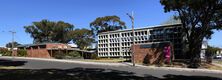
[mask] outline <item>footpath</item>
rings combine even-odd
[[[95,65],[108,66],[113,66],[117,67],[120,66],[133,67],[132,64],[132,63],[125,62],[117,63],[113,63],[97,62],[91,62],[87,61],[87,62],[83,60],[79,61],[80,60],[68,60],[58,59],[54,59],[38,58],[22,57],[15,57],[1,56],[0,58],[3,59],[19,59],[30,60],[28,59],[36,60],[51,61],[62,62],[66,63],[70,63],[85,64]],[[199,69],[183,68],[168,67],[164,67],[148,66],[140,65],[136,64],[135,67],[138,68],[145,68],[157,70],[166,70],[181,71],[193,72],[197,72],[212,73],[217,73],[222,74],[222,70],[215,70],[203,69]],[[218,65],[220,64],[215,64]],[[221,64],[220,66],[222,66]]]
[[[222,67],[222,64],[214,63],[214,62],[211,64]]]

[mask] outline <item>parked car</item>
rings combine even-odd
[[[216,54],[215,59],[222,59],[222,55],[217,55]]]

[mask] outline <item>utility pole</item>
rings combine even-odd
[[[133,37],[132,42],[133,40],[132,49],[131,60],[133,64],[133,66],[135,66],[135,62],[134,57],[135,49],[134,45],[135,47],[135,39],[134,26],[134,15],[133,10],[131,14],[131,15],[127,13],[127,14],[131,20],[132,24],[132,39]]]
[[[9,31],[12,35],[12,42],[11,43],[12,47],[11,51],[12,49],[12,56],[15,56],[13,55],[14,49],[13,51],[14,47],[14,36],[16,32],[14,31]]]

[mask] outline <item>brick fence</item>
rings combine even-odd
[[[164,47],[164,46],[166,43],[162,44],[158,43],[156,46],[156,44],[144,43],[146,44],[138,44],[134,45],[134,49],[135,49],[134,53],[134,57],[135,63],[144,64],[158,64],[163,63],[165,58],[164,57],[163,51]],[[131,50],[133,47],[132,45]]]

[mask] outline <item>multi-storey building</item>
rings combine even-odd
[[[185,56],[183,52],[184,49],[182,48],[186,45],[183,44],[185,40],[185,37],[183,33],[182,32],[181,24],[172,24],[170,25],[163,25],[150,27],[144,28],[135,29],[134,34],[135,32],[135,35],[134,39],[136,44],[152,42],[156,42],[169,41],[173,44],[174,48],[175,58],[181,58],[184,56]],[[131,57],[131,51],[130,49],[133,42],[132,30],[131,29],[129,30],[121,30],[105,32],[98,34],[98,56],[101,57]]]

